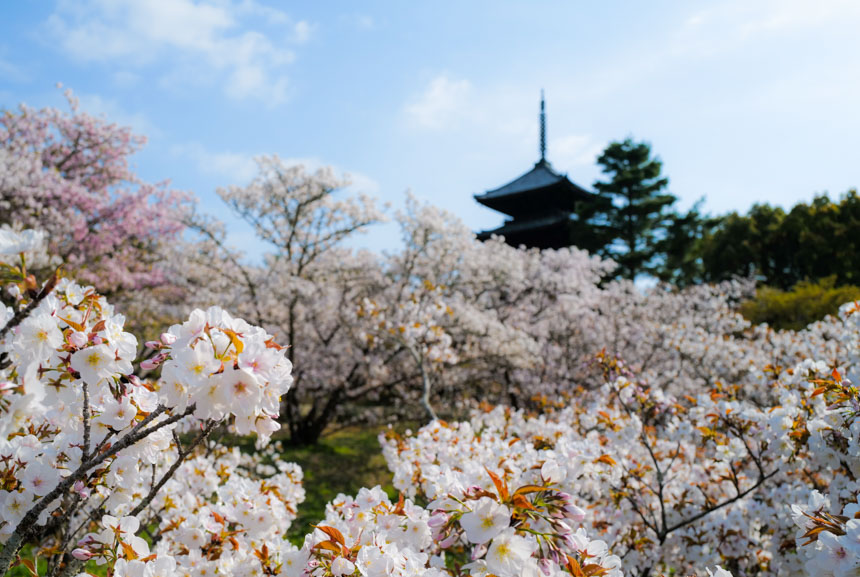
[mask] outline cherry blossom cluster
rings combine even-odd
[[[764,398],[775,399],[763,406],[740,385],[717,383],[708,391],[677,396],[651,386],[617,359],[602,353],[591,370],[601,375],[603,386],[576,389],[573,402],[557,401],[543,407],[544,415],[535,415],[500,407],[479,409],[465,422],[449,424],[437,421],[403,437],[390,433],[383,438],[384,452],[399,490],[434,501],[453,494],[461,501],[470,490],[500,493],[497,481],[533,487],[552,481],[560,492],[574,496],[578,505],[589,512],[582,524],[619,556],[625,570],[637,573],[661,571],[692,572],[701,567],[720,565],[742,574],[783,575],[853,574],[860,565],[853,541],[858,492],[856,458],[860,453],[855,416],[860,413],[860,402],[850,380],[856,378],[859,336],[855,304],[843,306],[841,330],[834,333],[844,353],[826,363],[807,359],[791,367],[755,366],[750,372],[766,380]],[[489,525],[499,505],[483,502]],[[493,471],[493,485],[486,478]]]
[[[134,527],[125,532],[125,546],[115,530],[116,518],[105,515],[102,520],[103,529],[85,536],[72,553],[76,558],[109,564],[117,574],[133,573],[130,564],[157,574],[169,566],[170,575],[203,575],[207,574],[252,575],[275,574],[288,554],[296,549],[282,538],[295,517],[297,505],[304,500],[304,491],[301,486],[302,472],[296,465],[282,462],[271,454],[265,456],[275,464],[263,463],[263,454],[248,455],[214,444],[183,463],[138,517],[122,517],[119,522]],[[149,481],[139,475],[130,489],[132,493],[147,493]],[[156,544],[151,548],[136,535],[140,529],[138,518],[144,519],[145,531]],[[156,468],[162,475],[171,462],[165,458]]]
[[[173,410],[184,411],[190,406],[194,407],[193,415],[200,420],[221,420],[232,415],[235,430],[240,436],[255,432],[265,442],[279,427],[277,421],[280,399],[288,390],[292,382],[290,361],[285,357],[283,350],[264,330],[233,317],[218,307],[211,307],[207,311],[195,310],[184,324],[173,326],[156,341],[148,342],[147,347],[158,352],[141,364],[145,369],[153,369],[161,365],[161,376],[157,384],[157,392],[162,403]]]
[[[168,280],[158,263],[162,248],[177,238],[183,227],[181,217],[187,212],[189,197],[160,183],[144,183],[132,170],[129,157],[143,146],[145,139],[129,130],[82,112],[72,92],[66,92],[70,110],[66,112],[50,108],[35,110],[23,105],[16,110],[0,110],[0,224],[37,228],[44,231],[50,254],[68,264],[82,282],[93,284],[103,293],[164,285]]]
[[[6,571],[24,544],[37,543],[57,562],[68,566],[94,557],[114,565],[148,563],[158,572],[175,562],[152,559],[138,532],[146,530],[137,517],[154,505],[161,514],[180,505],[189,487],[170,483],[186,461],[219,423],[240,434],[256,433],[263,444],[277,427],[279,400],[291,384],[291,365],[284,352],[266,332],[215,308],[193,311],[186,322],[174,326],[146,346],[154,355],[139,364],[144,372],[162,368],[158,380],[140,379],[135,373],[138,339],[123,330],[124,317],[93,289],[55,274],[40,286],[26,269],[27,251],[38,251],[42,236],[36,232],[4,233],[0,238],[3,274],[14,302],[0,316],[0,536],[6,547],[0,553],[0,570]],[[203,484],[221,479],[215,496],[203,494],[212,503],[185,503],[187,519],[193,514],[210,522],[210,509],[223,511],[224,532],[234,531],[235,515],[256,515],[265,510],[266,519],[244,520],[242,538],[280,537],[302,497],[299,469],[280,463],[275,474],[259,479],[238,471],[239,455],[209,446],[210,459],[191,461],[196,468],[184,470],[183,482],[193,483],[197,469],[203,470]],[[80,540],[95,520],[101,520],[101,528]],[[169,552],[170,538],[162,546]],[[252,555],[252,544],[244,548]]]

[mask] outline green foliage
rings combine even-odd
[[[705,216],[701,212],[702,198],[687,213],[671,212],[668,217],[665,234],[659,245],[659,252],[662,258],[653,273],[661,280],[681,287],[703,282],[706,274],[702,257],[702,244],[719,222],[719,219]]]
[[[701,236],[691,248],[697,253],[693,258],[701,258],[705,281],[721,281],[735,276],[760,275],[769,286],[785,290],[807,279],[820,279],[834,275],[836,286],[860,283],[860,198],[855,190],[851,190],[837,202],[832,201],[825,195],[816,196],[810,204],[798,203],[787,214],[782,208],[755,204],[746,216],[732,213],[721,218],[713,228]]]
[[[658,157],[652,157],[650,145],[627,138],[623,142],[611,142],[598,159],[604,174],[611,176],[607,182],[594,182],[594,187],[598,193],[592,202],[583,208],[582,218],[586,219],[595,229],[601,247],[599,254],[614,259],[619,265],[617,275],[632,279],[641,273],[654,273],[661,242],[669,217],[665,210],[677,200],[674,196],[663,192],[669,180],[661,175],[662,164]]]
[[[778,288],[766,286],[759,289],[755,299],[743,303],[740,310],[744,317],[756,324],[765,322],[777,329],[799,330],[811,323],[837,313],[839,306],[847,302],[860,300],[860,287],[851,285],[836,287],[836,276],[832,275],[816,282],[802,281],[789,291],[784,291]]]

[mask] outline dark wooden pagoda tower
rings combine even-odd
[[[480,240],[488,239],[493,235],[503,236],[507,244],[514,246],[536,247],[542,249],[570,246],[573,242],[577,218],[576,214],[577,204],[593,195],[568,179],[566,175],[555,171],[546,158],[546,126],[545,103],[542,91],[540,109],[540,159],[531,170],[507,184],[473,197],[481,204],[511,217],[501,227],[476,234]]]

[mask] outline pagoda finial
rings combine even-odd
[[[546,158],[546,122],[545,107],[544,92],[542,88],[541,92],[540,113],[540,158],[541,162],[544,162]]]

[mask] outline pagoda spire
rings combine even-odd
[[[539,144],[540,154],[540,162],[546,162],[546,122],[545,105],[544,92],[542,88],[541,92],[540,113],[539,119],[540,131],[540,140]]]

